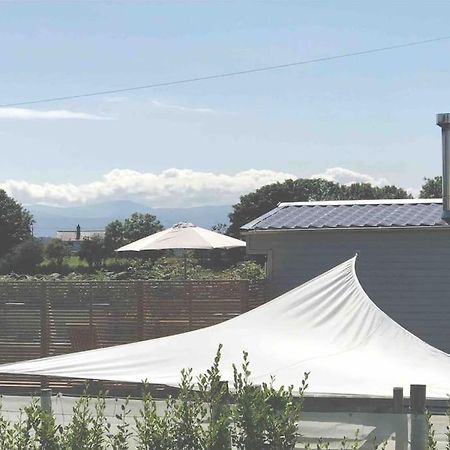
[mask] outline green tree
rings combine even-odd
[[[125,245],[124,228],[123,223],[119,220],[115,220],[108,224],[105,229],[105,244],[108,254],[113,254],[116,249],[121,247],[121,246]]]
[[[8,252],[15,246],[30,237],[31,237],[31,230],[33,222],[34,222],[31,214],[12,198],[7,195],[5,191],[0,189],[0,258]]]
[[[123,226],[124,232],[124,238],[127,243],[134,241],[155,233],[163,230],[163,227],[155,215],[149,214],[133,213],[129,218],[125,219]]]
[[[32,238],[28,238],[14,247],[11,251],[0,260],[0,271],[4,273],[10,272],[14,272],[22,274],[35,274],[37,267],[43,260],[43,245],[36,239]]]
[[[383,199],[408,199],[413,197],[408,192],[402,188],[399,188],[393,185],[383,186],[384,187],[373,186],[368,183],[356,183],[349,185],[341,185],[342,192],[341,197],[335,200],[360,200]]]
[[[64,257],[69,255],[69,249],[66,243],[60,239],[56,238],[51,240],[47,245],[45,249],[45,253],[48,259],[52,261],[56,265],[58,272],[61,272],[64,259]]]
[[[81,259],[86,261],[91,271],[95,268],[97,269],[100,268],[102,263],[106,256],[106,251],[104,239],[99,236],[94,236],[89,239],[84,239],[81,243],[80,250],[78,254]]]
[[[163,230],[163,227],[157,217],[151,214],[133,213],[131,216],[123,221],[116,220],[107,225],[105,231],[105,241],[108,253],[112,254],[113,251],[120,247],[129,243],[150,235]]]
[[[424,178],[424,183],[422,186],[420,193],[420,198],[442,198],[442,176],[437,176],[433,178]]]
[[[390,199],[399,198],[412,198],[404,189],[393,186],[376,187],[366,183],[355,183],[348,186],[322,179],[298,179],[296,180],[288,180],[264,186],[251,193],[241,196],[240,201],[233,206],[233,211],[229,214],[230,224],[227,233],[234,236],[239,236],[240,227],[274,208],[281,202],[306,201],[345,200],[374,199],[386,198]]]

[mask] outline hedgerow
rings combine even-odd
[[[53,412],[44,411],[36,398],[26,407],[20,410],[18,419],[14,422],[6,419],[0,409],[0,450],[126,450],[130,449],[147,450],[293,450],[301,435],[299,429],[304,394],[308,386],[308,373],[305,373],[298,389],[294,390],[294,386],[275,388],[273,381],[256,386],[251,381],[251,370],[248,356],[245,352],[241,367],[233,366],[234,372],[231,394],[228,390],[228,384],[221,381],[219,366],[221,357],[220,346],[212,365],[205,373],[194,379],[192,369],[182,370],[178,396],[167,398],[163,411],[157,411],[157,401],[151,396],[149,386],[144,383],[139,413],[134,417],[130,416],[129,399],[123,400],[113,421],[106,414],[106,393],[93,398],[86,393],[80,397],[73,408],[71,421],[65,425],[58,424]],[[352,440],[343,439],[340,450],[356,450],[361,444],[357,436]],[[320,450],[329,449],[329,443],[320,440],[313,448]],[[379,448],[378,444],[374,442],[373,448]]]

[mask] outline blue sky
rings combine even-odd
[[[0,109],[0,184],[24,203],[74,204],[116,198],[142,199],[157,207],[232,202],[248,189],[291,175],[307,177],[321,173],[340,181],[369,180],[379,183],[388,182],[418,190],[424,177],[441,173],[440,130],[434,125],[436,112],[450,111],[450,40],[436,43],[269,72],[122,94],[28,106],[18,109]],[[450,2],[443,1],[381,1],[375,2],[314,0],[310,1],[146,2],[0,2],[0,104],[186,78],[333,55],[449,35]]]

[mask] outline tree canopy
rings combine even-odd
[[[28,238],[31,237],[31,228],[34,221],[33,220],[32,216],[23,206],[7,195],[5,191],[0,189],[0,257],[4,256],[7,253],[14,247]]]
[[[433,178],[424,178],[424,183],[422,186],[420,193],[420,198],[442,198],[442,176],[437,176]]]
[[[37,266],[43,261],[43,248],[41,242],[34,238],[31,237],[21,242],[8,252],[4,257],[0,259],[0,273],[6,273],[13,272],[21,274],[32,274],[36,272]]]
[[[66,243],[60,239],[55,238],[51,240],[45,247],[45,253],[48,259],[52,261],[56,266],[59,272],[61,272],[63,263],[64,257],[69,255],[69,249]]]
[[[89,239],[85,239],[81,242],[81,246],[78,254],[81,259],[86,261],[91,271],[95,268],[99,269],[106,255],[105,243],[102,237],[98,236],[94,236]]]
[[[238,237],[240,227],[254,219],[276,207],[279,202],[307,201],[344,200],[412,198],[404,189],[392,185],[380,187],[365,183],[357,183],[349,185],[344,185],[323,179],[297,179],[266,185],[248,194],[241,196],[239,202],[233,206],[233,211],[229,214],[230,224],[227,233]]]
[[[133,213],[131,216],[123,221],[116,220],[107,225],[105,229],[105,242],[108,252],[111,253],[118,248],[129,243],[163,230],[164,228],[156,216],[151,214]]]

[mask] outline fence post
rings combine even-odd
[[[397,414],[399,414],[403,413],[404,409],[403,388],[401,387],[395,387],[393,390],[393,412]]]
[[[49,414],[52,412],[52,401],[51,397],[52,395],[52,390],[48,388],[42,388],[41,391],[40,397],[41,409],[45,412]]]
[[[403,387],[395,387],[393,390],[393,413],[398,415],[395,421],[395,450],[407,450],[408,444],[408,422],[406,414],[405,416],[404,406]]]
[[[241,280],[239,281],[240,285],[240,300],[241,314],[247,312],[249,309],[249,293],[250,287],[249,280]]]
[[[50,327],[49,314],[50,302],[48,296],[48,290],[46,282],[41,282],[40,311],[40,356],[45,357],[49,356],[50,350],[50,337],[51,339]],[[41,388],[44,389],[48,388],[48,381],[47,377],[41,377]]]
[[[426,391],[426,385],[410,385],[410,398],[411,420],[411,450],[423,450],[426,448],[427,436],[427,425],[425,413]]]
[[[136,317],[137,323],[137,334],[138,340],[142,340],[145,338],[144,335],[144,302],[145,290],[144,281],[140,281],[139,284],[138,294],[137,307],[137,313]]]
[[[46,282],[41,282],[41,295],[40,316],[40,320],[41,336],[40,334],[41,357],[49,356],[50,339],[49,306],[48,292]]]
[[[193,328],[193,311],[192,296],[191,283],[190,281],[185,279],[184,282],[183,280],[184,284],[185,298],[187,299],[188,307],[188,328],[190,332]]]
[[[92,287],[92,283],[93,282],[89,283],[89,305],[88,303],[89,325],[89,326],[92,331],[93,325],[93,298]]]

